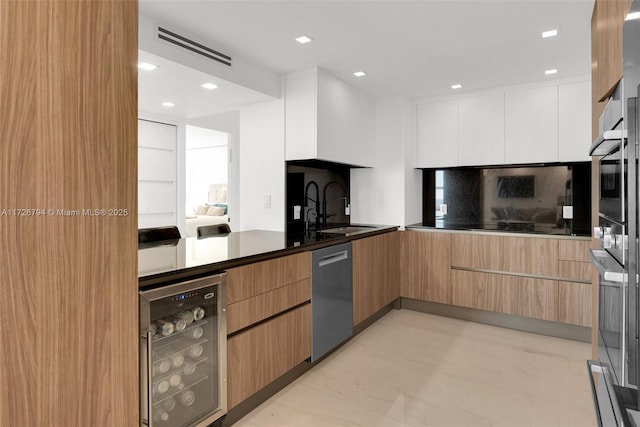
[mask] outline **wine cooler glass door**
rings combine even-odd
[[[141,371],[143,380],[141,391],[146,396],[141,407],[143,425],[158,427],[177,427],[197,425],[213,421],[226,413],[226,390],[223,386],[226,373],[226,327],[224,315],[224,275],[219,275],[212,278],[206,278],[141,293],[141,312],[142,341]]]

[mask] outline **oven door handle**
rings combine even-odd
[[[589,150],[589,156],[603,156],[611,153],[619,149],[623,139],[627,139],[627,134],[626,130],[619,129],[617,130],[609,130],[604,132],[594,141]]]
[[[590,249],[589,254],[592,263],[605,281],[620,283],[625,283],[627,274],[617,263],[615,265],[620,269],[614,269],[608,268],[604,265],[603,260],[611,257],[606,251],[599,249]],[[611,259],[612,263],[616,262]]]
[[[597,421],[599,427],[619,426],[624,427],[631,426],[627,411],[613,383],[613,379],[608,367],[604,364],[600,362],[592,360],[587,360],[587,366]],[[601,384],[596,384],[596,375],[598,383],[603,382],[605,387],[597,387]]]

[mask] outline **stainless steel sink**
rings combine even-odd
[[[341,226],[343,227],[338,227],[320,230],[318,230],[318,233],[322,233],[341,234],[347,236],[371,231],[377,227],[369,226]]]

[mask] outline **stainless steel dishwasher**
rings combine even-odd
[[[312,341],[311,362],[315,361],[352,335],[353,331],[353,303],[352,280],[352,250],[351,243],[346,243],[317,250],[312,252],[312,295],[311,299],[312,315]]]

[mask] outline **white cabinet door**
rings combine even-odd
[[[375,159],[375,102],[351,86],[319,68],[313,69],[287,74],[285,81],[285,160],[294,160],[318,159],[357,166],[374,167]]]
[[[143,120],[138,120],[138,228],[142,228],[171,225],[177,225],[177,126]]]
[[[558,93],[557,86],[550,86],[507,91],[505,97],[505,160],[506,164],[519,163],[558,162]]]
[[[504,93],[496,93],[459,100],[458,107],[459,132],[458,137],[458,166],[504,164],[504,125],[505,121],[504,110]]]
[[[592,159],[588,155],[588,150],[591,144],[591,82],[587,81],[583,82],[559,85],[559,161],[563,162],[580,161],[589,161]]]
[[[316,144],[317,129],[316,112],[317,94],[316,83],[316,69],[286,74],[285,82],[285,160],[298,160],[313,159],[317,157]]]
[[[416,109],[416,128],[417,133],[416,156],[416,167],[421,168],[452,167],[458,165],[458,101],[447,101],[427,104],[417,104]]]
[[[318,67],[317,74],[317,153],[318,159],[358,166],[374,166],[375,160],[375,104],[373,100],[360,92],[352,86],[333,76]]]

